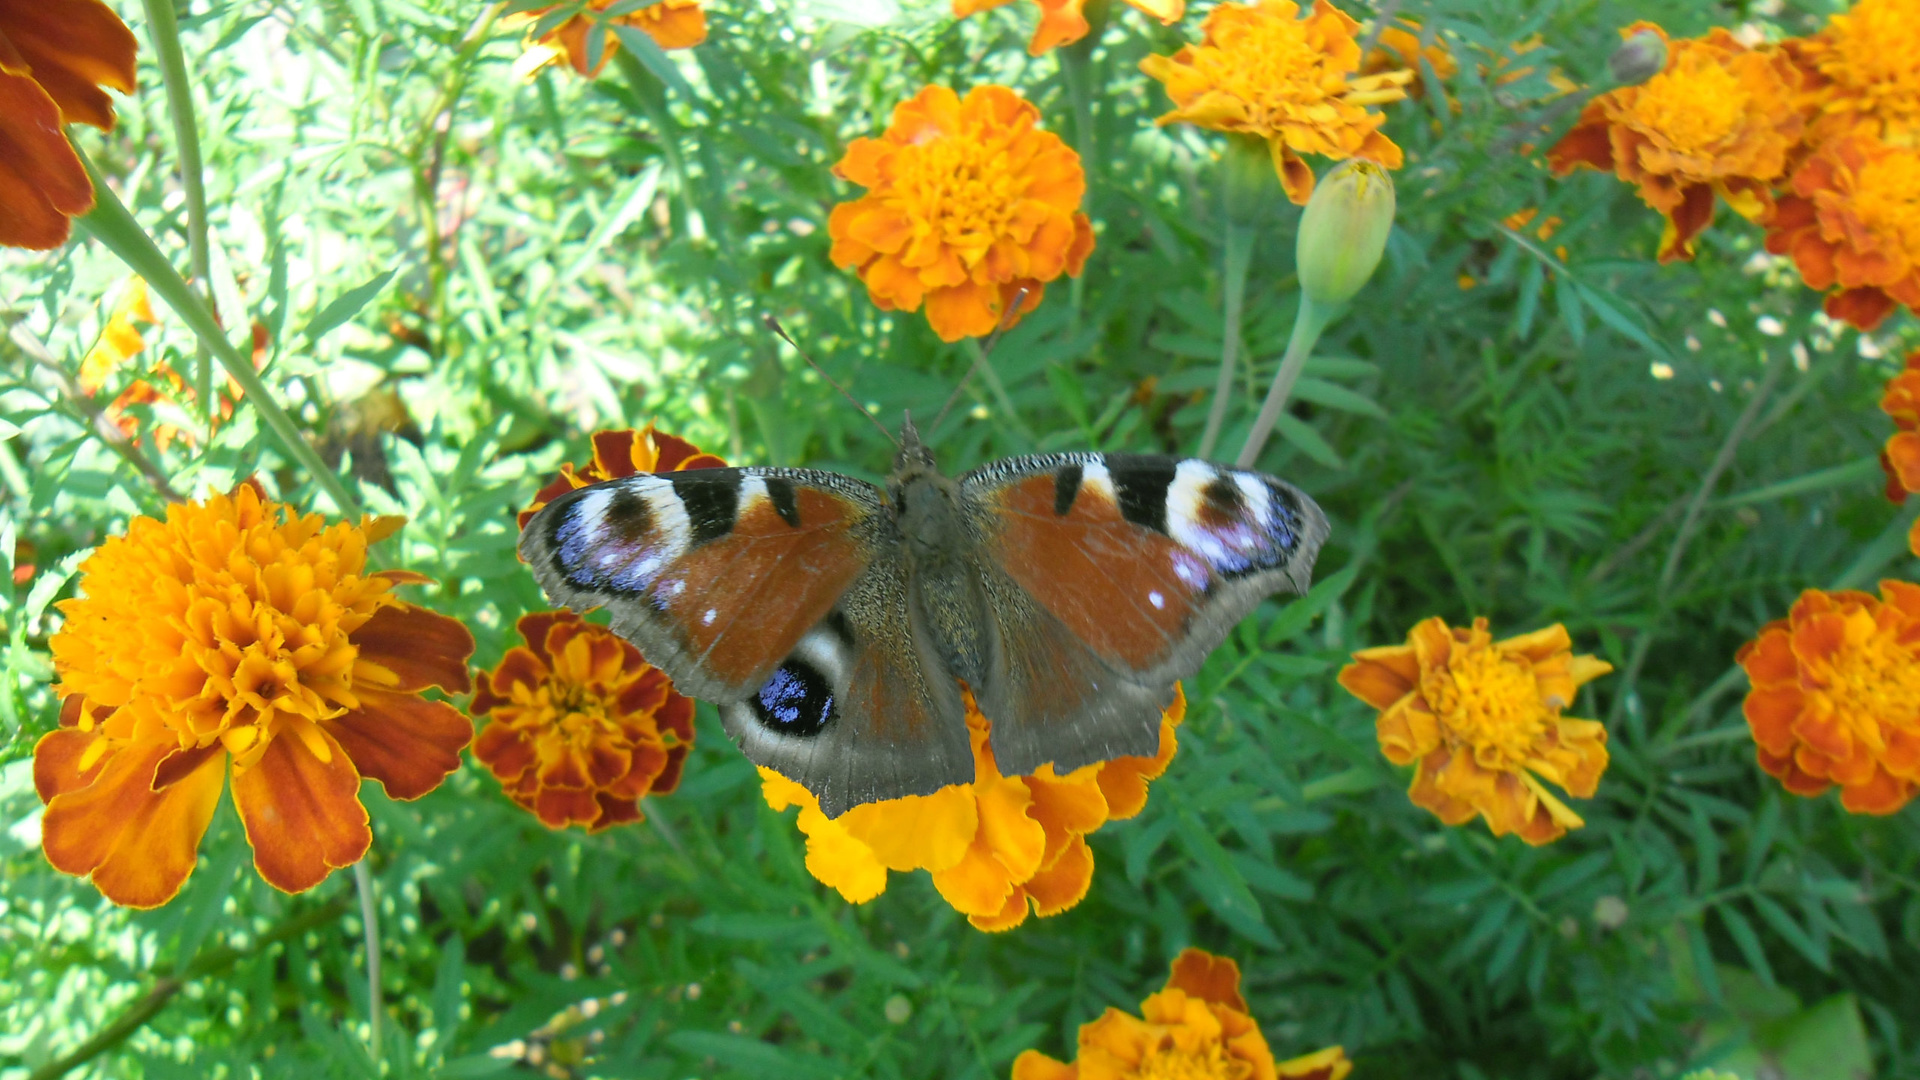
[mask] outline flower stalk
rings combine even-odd
[[[202,159],[194,107],[181,44],[174,0],[144,0],[149,30],[165,86],[185,198],[192,279],[211,295],[209,234]],[[210,435],[215,414],[211,351],[202,339],[195,352],[194,388]]]
[[[366,859],[362,858],[353,865],[354,879],[362,917],[367,959],[369,1002],[369,1051],[377,1073],[382,1063],[381,1018],[383,1011],[381,984],[381,960],[376,891]]]
[[[1236,460],[1236,468],[1252,469],[1270,435],[1311,352],[1324,330],[1344,309],[1344,305],[1316,302],[1304,289],[1300,296],[1299,309],[1284,357],[1270,385],[1254,424]]]
[[[1278,186],[1266,144],[1253,136],[1229,135],[1221,160],[1224,231],[1222,288],[1223,294],[1223,336],[1221,360],[1213,397],[1199,451],[1201,458],[1210,457],[1220,437],[1231,395],[1240,350],[1246,285],[1255,236]]]

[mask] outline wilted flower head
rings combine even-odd
[[[1172,56],[1148,56],[1140,69],[1162,83],[1177,108],[1159,118],[1158,123],[1187,122],[1218,131],[1256,136],[1267,142],[1276,172],[1293,203],[1305,204],[1314,186],[1313,172],[1300,155],[1317,154],[1336,160],[1361,156],[1393,169],[1403,162],[1402,150],[1378,131],[1386,118],[1366,107],[1402,99],[1414,73],[1402,71],[1355,77],[1362,61],[1356,35],[1360,25],[1326,0],[1316,0],[1310,14],[1300,19],[1300,7],[1289,0],[1262,0],[1250,5],[1227,1],[1212,9],[1204,23],[1202,44],[1187,46]]]
[[[687,49],[705,42],[707,30],[702,0],[662,0],[604,20],[609,27],[598,62],[589,64],[588,38],[594,19],[584,14],[571,17],[536,39],[529,37],[523,56],[514,64],[514,71],[523,78],[531,78],[541,69],[564,58],[579,75],[595,78],[621,47],[613,26],[629,26],[645,32],[661,49]],[[514,17],[516,21],[537,22],[559,5],[531,9]],[[587,9],[600,13],[613,6],[616,0],[588,0]]]
[[[33,777],[44,802],[43,847],[50,862],[65,873],[88,875],[111,901],[136,907],[156,907],[176,894],[194,867],[197,849],[231,769],[234,799],[262,877],[285,892],[303,891],[363,856],[372,838],[359,794],[362,777],[379,780],[391,798],[417,799],[457,767],[472,726],[454,707],[419,696],[429,685],[465,692],[473,640],[461,623],[399,600],[393,586],[429,580],[406,571],[364,573],[367,546],[400,526],[394,517],[328,525],[316,514],[300,516],[244,483],[232,495],[170,506],[165,522],[140,516],[82,563],[81,597],[59,604],[66,622],[49,642],[64,704],[59,727],[36,745]]]
[[[478,675],[471,713],[491,718],[474,743],[474,755],[492,771],[512,799],[555,829],[578,823],[593,833],[617,824],[641,820],[638,800],[673,791],[693,740],[693,702],[676,691],[668,677],[644,661],[635,647],[602,626],[586,622],[571,611],[528,613],[516,625],[526,645],[510,649],[492,672]]]
[[[1920,585],[1882,580],[1880,598],[1859,591],[1804,591],[1785,619],[1770,623],[1736,655],[1752,683],[1743,708],[1756,743],[1759,765],[1795,794],[1814,797],[1836,784],[1842,788],[1841,804],[1854,813],[1890,814],[1904,806],[1920,788]]]
[[[1366,284],[1382,257],[1394,218],[1395,196],[1393,181],[1385,169],[1371,161],[1349,161],[1335,168],[1318,184],[1302,215],[1297,238],[1297,264],[1301,290],[1317,303],[1344,304]]]
[[[1056,47],[1079,41],[1089,33],[1091,28],[1084,10],[1088,0],[1033,0],[1040,8],[1040,17],[1029,45],[1030,55],[1039,56]],[[1170,25],[1184,17],[1185,0],[1125,0],[1130,6],[1157,19],[1164,25]],[[1014,0],[952,0],[953,16],[960,18],[1004,6]]]
[[[890,126],[880,138],[857,138],[834,169],[835,175],[868,189],[866,195],[835,207],[828,222],[834,264],[857,269],[873,302],[883,310],[916,311],[924,303],[931,328],[945,341],[988,334],[1039,305],[1046,285],[1063,274],[1077,276],[1095,243],[1090,221],[1079,209],[1087,187],[1079,156],[1055,135],[1039,129],[1039,110],[1004,86],[987,85],[973,88],[964,99],[945,87],[930,86],[895,108]],[[1020,311],[1005,312],[1024,289]]]
[[[0,0],[0,146],[7,148],[0,156],[0,245],[40,249],[58,248],[70,235],[70,218],[88,212],[93,206],[93,190],[81,162],[61,129],[64,123],[86,123],[110,132],[117,121],[104,86],[129,94],[135,89],[136,39],[109,6],[99,0]]]
[[[1095,860],[1084,838],[1108,821],[1134,817],[1147,802],[1147,782],[1161,775],[1177,748],[1175,729],[1185,714],[1185,696],[1180,695],[1162,718],[1159,753],[1155,758],[1121,757],[1058,776],[1049,763],[1029,777],[1005,777],[1000,773],[988,741],[990,724],[966,693],[967,722],[975,760],[975,779],[971,784],[951,785],[932,794],[861,804],[830,820],[819,808],[817,799],[802,786],[762,766],[763,794],[773,810],[799,806],[798,826],[808,839],[806,866],[816,879],[836,889],[848,902],[863,903],[885,892],[888,871],[928,870],[940,895],[980,930],[1002,931],[1022,924],[1031,912],[1045,918],[1078,905],[1090,886]]]
[[[1535,846],[1554,840],[1585,822],[1544,786],[1543,780],[1554,782],[1575,797],[1591,797],[1608,763],[1605,729],[1599,722],[1561,717],[1578,687],[1611,670],[1612,666],[1591,656],[1573,656],[1568,632],[1559,625],[1494,643],[1482,617],[1469,628],[1451,628],[1436,616],[1415,626],[1405,645],[1361,650],[1338,676],[1341,686],[1380,711],[1376,729],[1383,753],[1396,764],[1418,763],[1409,796],[1451,826],[1482,816],[1495,835],[1514,833]]]
[[[1801,76],[1787,56],[1775,48],[1748,49],[1719,27],[1703,38],[1669,42],[1659,26],[1640,21],[1622,31],[1623,37],[1652,34],[1666,42],[1666,69],[1643,83],[1614,90],[1587,103],[1576,126],[1547,153],[1553,172],[1563,176],[1580,166],[1608,171],[1637,186],[1639,197],[1668,220],[1658,255],[1662,262],[1693,257],[1694,238],[1712,221],[1716,193],[1749,220],[1762,220],[1773,210],[1772,185],[1782,177],[1805,124],[1797,105]]]
[[[1062,1062],[1035,1050],[1024,1050],[1014,1063],[1011,1080],[1342,1080],[1353,1070],[1341,1047],[1331,1047],[1297,1058],[1278,1063],[1239,991],[1240,973],[1235,961],[1189,947],[1173,961],[1166,987],[1142,1001],[1140,1018],[1110,1006],[1098,1020],[1080,1026],[1076,1061]]]
[[[1827,315],[1871,331],[1901,305],[1920,310],[1920,147],[1893,146],[1862,130],[1822,143],[1792,176],[1792,193],[1779,198],[1777,211],[1768,224],[1766,250],[1790,256],[1806,284],[1817,291],[1831,291],[1823,304]]]
[[[1861,0],[1845,12],[1832,15],[1827,26],[1817,34],[1790,42],[1792,51],[1813,76],[1814,142],[1860,129],[1891,144],[1920,149],[1920,0]]]

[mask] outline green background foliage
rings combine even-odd
[[[386,1076],[480,1077],[524,1069],[489,1049],[536,1044],[583,1076],[1002,1077],[1023,1047],[1071,1056],[1076,1026],[1159,988],[1172,955],[1194,944],[1239,960],[1253,1012],[1283,1057],[1342,1042],[1367,1078],[1669,1077],[1710,1064],[1745,1078],[1920,1077],[1920,815],[1867,818],[1786,794],[1754,765],[1731,654],[1802,589],[1912,576],[1904,513],[1885,502],[1873,457],[1890,426],[1873,405],[1916,333],[1909,315],[1868,338],[1818,317],[1818,300],[1725,209],[1691,266],[1653,263],[1659,221],[1611,176],[1553,179],[1524,147],[1549,122],[1547,68],[1597,81],[1621,24],[1652,17],[1680,36],[1755,19],[1770,34],[1815,30],[1827,5],[1410,0],[1397,9],[1453,36],[1463,66],[1445,93],[1388,107],[1387,133],[1406,148],[1397,223],[1382,270],[1324,339],[1261,466],[1312,492],[1334,523],[1311,595],[1258,608],[1192,681],[1180,752],[1142,815],[1092,837],[1099,870],[1080,907],[997,936],[972,931],[917,873],[856,908],[809,878],[792,813],[773,814],[706,705],[682,790],[644,805],[650,821],[592,837],[546,831],[473,762],[417,804],[365,792],[375,828]],[[657,421],[740,463],[809,464],[879,478],[887,443],[757,323],[769,311],[883,419],[935,412],[971,358],[912,316],[883,314],[827,258],[826,213],[854,193],[828,167],[925,83],[1013,85],[1084,153],[1099,244],[1080,283],[1056,282],[932,439],[948,469],[1045,448],[1193,451],[1222,341],[1215,136],[1151,124],[1166,102],[1136,63],[1196,35],[1205,0],[1173,29],[1121,8],[1090,60],[1088,125],[1078,125],[1060,54],[1029,58],[1030,4],[955,23],[942,0],[718,0],[703,47],[625,60],[591,83],[554,70],[525,85],[510,73],[520,35],[455,0],[191,0],[180,12],[207,168],[214,291],[225,326],[266,328],[266,384],[370,509],[411,519],[374,557],[438,579],[418,600],[467,621],[489,666],[542,596],[514,556],[512,515],[594,429]],[[32,572],[0,574],[7,679],[0,694],[0,1077],[25,1077],[149,1001],[151,1021],[84,1068],[97,1077],[369,1076],[367,958],[351,873],[289,897],[258,880],[230,805],[221,808],[184,894],[148,914],[118,910],[39,855],[30,751],[55,719],[47,641],[79,557],[162,500],[96,438],[54,380],[8,343],[0,383],[1,559],[31,551]],[[1332,682],[1348,651],[1391,642],[1430,614],[1489,618],[1501,637],[1558,621],[1615,668],[1568,711],[1608,722],[1613,761],[1580,831],[1538,850],[1415,809],[1374,741],[1371,712]],[[96,242],[0,257],[0,316],[75,371],[127,270]],[[177,267],[186,268],[186,217],[161,78],[143,47],[140,94],[121,100],[118,131],[75,135]],[[221,489],[252,473],[296,506],[337,509],[245,406],[213,437],[152,455],[181,492]],[[1294,208],[1279,206],[1256,241],[1248,301],[1247,356],[1222,447],[1237,448],[1292,325]],[[189,371],[196,342],[166,311],[149,351]],[[1493,86],[1483,66],[1536,34],[1532,75]],[[1530,206],[1565,221],[1549,242],[1500,222]],[[146,419],[199,423],[163,404]]]

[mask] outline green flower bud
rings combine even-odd
[[[1298,273],[1302,291],[1317,304],[1340,305],[1355,295],[1371,276],[1382,257],[1397,205],[1393,183],[1385,168],[1371,161],[1351,159],[1334,168],[1318,182],[1301,218],[1297,245]]]
[[[1608,64],[1611,75],[1619,86],[1639,85],[1663,71],[1667,64],[1668,52],[1664,39],[1655,31],[1644,29],[1631,34],[1609,57]]]

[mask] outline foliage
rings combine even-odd
[[[1248,1005],[1279,1057],[1343,1043],[1363,1078],[1673,1077],[1709,1065],[1735,1074],[1920,1076],[1920,814],[1870,818],[1786,794],[1754,765],[1733,652],[1807,587],[1859,586],[1916,571],[1873,459],[1889,427],[1873,403],[1916,335],[1911,315],[1864,336],[1818,314],[1819,300],[1738,221],[1707,229],[1693,264],[1656,265],[1660,220],[1609,175],[1550,178],[1538,156],[1555,73],[1601,83],[1617,27],[1648,17],[1679,37],[1754,16],[1760,33],[1805,33],[1827,13],[1811,5],[1414,0],[1397,11],[1451,37],[1463,62],[1443,87],[1389,107],[1384,131],[1405,150],[1397,221],[1380,272],[1322,339],[1259,466],[1312,492],[1334,523],[1311,594],[1258,608],[1190,683],[1179,752],[1142,814],[1094,836],[1095,884],[1079,908],[996,936],[974,931],[915,873],[857,908],[808,876],[792,816],[773,813],[707,704],[679,791],[641,804],[648,821],[594,835],[546,830],[473,761],[416,804],[369,792],[386,1076],[508,1076],[534,1058],[595,1076],[999,1077],[1026,1047],[1070,1058],[1077,1025],[1145,997],[1188,944],[1238,960]],[[630,42],[593,82],[559,66],[524,84],[511,73],[521,40],[488,10],[450,0],[196,0],[180,5],[211,207],[211,289],[227,332],[260,344],[263,381],[370,511],[410,517],[380,559],[436,578],[413,599],[466,622],[491,668],[544,598],[515,557],[513,513],[601,428],[657,423],[739,463],[809,464],[879,479],[889,444],[758,322],[769,311],[879,418],[934,414],[973,358],[914,315],[882,313],[828,257],[827,213],[858,192],[828,169],[925,84],[1015,86],[1082,155],[1098,242],[1085,270],[1007,334],[932,441],[949,471],[1035,449],[1193,450],[1222,348],[1221,219],[1210,134],[1151,123],[1167,104],[1137,62],[1191,40],[1200,12],[1169,28],[1117,6],[1078,98],[1064,51],[1028,56],[1029,4],[957,21],[935,0],[713,2],[704,45],[667,54]],[[85,1067],[111,1077],[372,1075],[363,917],[348,873],[289,897],[249,873],[238,817],[223,803],[186,891],[166,908],[130,913],[47,866],[39,850],[31,748],[56,722],[47,641],[81,555],[163,500],[26,346],[73,372],[101,332],[127,268],[98,242],[0,256],[0,436],[0,622],[7,636],[0,743],[0,1077],[43,1067],[158,995],[150,1021]],[[1514,635],[1556,622],[1615,668],[1568,710],[1607,722],[1613,762],[1575,832],[1544,848],[1442,824],[1407,800],[1408,773],[1381,758],[1369,710],[1333,682],[1346,657],[1436,615]],[[143,48],[138,95],[118,99],[119,129],[73,136],[177,267],[188,266],[188,224],[160,72]],[[250,474],[293,505],[341,509],[246,405],[211,434],[189,397],[130,411],[195,434],[141,450],[183,494],[226,489]],[[1243,364],[1221,446],[1239,446],[1292,330],[1294,210],[1272,212],[1252,248]],[[174,310],[100,403],[159,361],[193,372],[197,341]],[[1537,36],[1524,77],[1496,82],[1487,67]],[[1506,223],[1531,208],[1557,232]]]

